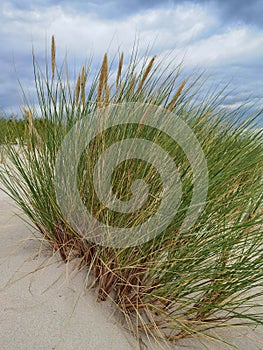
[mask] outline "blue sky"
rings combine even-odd
[[[263,108],[263,1],[259,0],[212,0],[207,0],[130,1],[120,0],[104,1],[100,0],[88,1],[57,1],[53,0],[21,1],[17,0],[9,1],[2,0],[0,6],[0,73],[0,108],[8,112],[17,110],[17,106],[20,104],[18,78],[27,92],[33,93],[34,85],[32,78],[32,63],[31,56],[32,44],[39,58],[44,58],[46,43],[50,41],[51,34],[55,34],[57,44],[58,56],[61,60],[67,50],[70,62],[78,67],[93,53],[95,66],[101,59],[103,54],[110,46],[110,51],[115,52],[121,47],[126,52],[130,51],[136,35],[140,37],[140,47],[143,53],[149,43],[153,45],[152,53],[162,55],[173,50],[178,63],[183,56],[186,73],[198,69],[206,69],[211,75],[214,85],[231,82],[230,102],[237,105],[249,97],[251,102]]]

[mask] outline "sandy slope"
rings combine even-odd
[[[139,349],[135,341],[122,327],[113,314],[114,308],[108,303],[97,303],[93,291],[84,291],[83,286],[85,275],[84,271],[78,272],[62,263],[43,245],[35,239],[31,232],[19,218],[12,213],[17,211],[12,202],[4,193],[0,191],[0,303],[1,307],[0,320],[0,350],[41,350],[64,349],[103,350],[118,349],[122,350]],[[229,329],[220,332],[223,338],[236,344],[238,349],[263,349],[263,329],[259,327],[255,330],[245,329],[238,331]],[[203,345],[192,339],[187,339],[173,346],[172,349],[206,349]],[[213,344],[209,343],[207,349],[227,349],[226,345]],[[148,349],[160,349],[159,345],[148,345]]]

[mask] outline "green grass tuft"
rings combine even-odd
[[[204,88],[202,76],[180,77],[181,65],[175,67],[170,63],[148,58],[143,63],[135,49],[127,64],[125,60],[119,65],[117,81],[112,78],[113,70],[97,72],[92,79],[87,73],[92,71],[90,66],[83,68],[82,91],[85,101],[76,94],[76,86],[72,86],[67,76],[67,67],[57,68],[52,61],[52,75],[44,74],[33,56],[35,80],[38,102],[37,108],[27,104],[27,111],[32,117],[32,126],[26,117],[22,124],[17,124],[19,132],[10,138],[0,137],[9,160],[1,169],[0,178],[7,191],[65,262],[77,256],[82,258],[82,265],[89,266],[98,287],[98,298],[103,301],[110,295],[125,316],[132,332],[137,335],[139,331],[174,341],[189,335],[199,335],[211,328],[234,324],[263,324],[262,305],[255,310],[257,297],[263,297],[262,173],[263,165],[262,130],[256,129],[252,132],[261,114],[242,115],[242,109],[226,109],[221,106],[225,98],[224,91],[203,95],[199,92]],[[82,154],[78,171],[78,188],[83,202],[91,213],[105,223],[133,228],[154,214],[160,205],[162,189],[160,177],[154,168],[145,162],[134,160],[125,160],[115,169],[112,178],[112,185],[117,197],[125,202],[131,198],[131,184],[135,179],[144,178],[150,185],[150,196],[146,206],[140,211],[130,215],[109,211],[98,199],[93,187],[92,173],[96,162],[105,149],[118,140],[134,137],[153,140],[166,150],[175,161],[181,178],[183,195],[178,212],[169,226],[157,237],[141,245],[121,248],[106,247],[90,242],[74,230],[63,214],[57,201],[54,183],[56,158],[63,141],[72,127],[86,116],[111,103],[124,104],[130,102],[161,106],[175,113],[190,126],[200,143],[206,158],[209,174],[208,194],[204,209],[191,229],[185,232],[180,229],[193,193],[193,176],[189,162],[179,146],[165,134],[149,128],[128,125],[125,129],[112,128],[97,136]],[[19,146],[17,150],[13,145],[14,137]]]

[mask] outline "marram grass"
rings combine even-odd
[[[224,91],[203,95],[197,93],[203,88],[202,77],[180,78],[181,64],[176,67],[158,60],[155,56],[141,61],[135,48],[127,64],[123,52],[117,64],[116,78],[112,79],[114,72],[105,53],[100,71],[92,78],[88,73],[92,71],[90,66],[83,67],[73,87],[68,80],[65,67],[58,69],[55,62],[55,42],[52,36],[51,65],[51,79],[43,74],[34,56],[33,58],[36,90],[38,98],[37,108],[27,104],[24,110],[24,129],[18,132],[16,136],[20,151],[13,147],[13,142],[2,140],[8,160],[1,168],[0,177],[4,187],[53,248],[65,262],[78,257],[95,279],[99,300],[111,298],[122,312],[132,333],[139,337],[140,332],[173,342],[182,337],[209,334],[209,329],[228,325],[263,324],[262,306],[258,301],[263,295],[262,171],[263,167],[262,130],[253,128],[261,116],[261,112],[242,115],[242,109],[227,109],[220,107],[224,101]],[[64,217],[56,199],[54,180],[56,156],[65,137],[75,123],[85,117],[88,113],[112,103],[124,104],[128,102],[137,102],[165,107],[169,111],[176,112],[193,130],[201,145],[207,161],[209,176],[208,196],[203,211],[193,226],[186,232],[179,231],[193,191],[191,166],[178,145],[166,135],[140,126],[129,125],[124,130],[113,128],[97,136],[84,152],[79,163],[78,184],[82,199],[89,211],[96,217],[105,222],[133,227],[152,215],[159,206],[162,189],[160,178],[155,169],[145,162],[136,160],[126,160],[113,172],[112,185],[119,199],[126,200],[130,198],[130,186],[135,179],[143,177],[150,185],[151,195],[146,207],[140,212],[130,216],[108,211],[98,199],[92,185],[92,171],[101,153],[113,143],[127,137],[149,138],[163,147],[176,162],[182,183],[183,195],[177,215],[165,231],[153,239],[141,245],[124,248],[105,247],[91,242],[78,234]]]

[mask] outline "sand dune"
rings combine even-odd
[[[27,227],[19,217],[14,214],[18,212],[13,203],[4,193],[0,191],[0,301],[1,305],[0,324],[0,350],[46,350],[59,349],[68,350],[72,349],[99,350],[121,349],[119,350],[140,349],[134,338],[130,336],[118,320],[114,313],[115,309],[109,302],[103,303],[98,303],[94,292],[83,288],[85,280],[85,271],[80,272],[73,268],[74,262],[70,265],[65,265],[43,244],[32,235],[32,230]],[[235,344],[238,349],[263,349],[263,335],[262,326],[254,330],[245,328],[239,330],[226,329],[220,331],[222,338]],[[185,339],[170,348],[175,349],[204,349],[205,347],[194,339]],[[206,342],[208,349],[228,349],[227,345]],[[160,349],[161,345],[148,343],[148,349]],[[145,338],[143,344],[147,344]],[[147,348],[141,345],[141,349]]]

